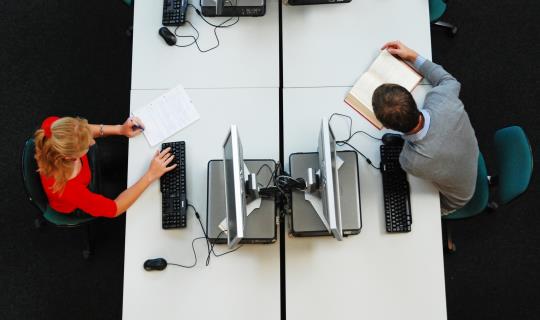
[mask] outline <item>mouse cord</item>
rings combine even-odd
[[[180,47],[188,47],[194,44],[201,53],[205,53],[217,48],[220,44],[219,38],[217,33],[217,29],[226,28],[230,27],[234,25],[240,21],[240,17],[230,17],[225,20],[217,25],[212,23],[205,19],[200,10],[193,5],[188,2],[188,6],[194,9],[196,13],[204,22],[213,27],[213,31],[216,41],[216,45],[207,49],[201,49],[198,41],[200,34],[199,32],[188,19],[186,21],[195,32],[195,35],[186,35],[178,34],[179,26],[176,27],[174,33],[177,38],[188,38],[193,40],[186,44],[175,44],[175,46]],[[231,21],[232,19],[233,23],[227,23]],[[226,2],[232,3],[227,0]]]
[[[205,237],[196,237],[198,238],[194,238],[191,243],[192,249],[194,256],[194,260],[193,264],[189,265],[188,266],[175,263],[168,262],[167,264],[184,268],[192,268],[196,266],[197,264],[197,257],[194,246],[195,241],[199,240],[200,239],[205,239]]]
[[[240,245],[235,248],[225,252],[221,253],[216,253],[214,249],[214,245],[216,244],[215,242],[211,244],[211,248],[209,254],[207,258],[207,266],[210,262],[210,252],[217,258],[233,252],[236,251],[242,247],[243,247],[243,244]],[[221,231],[216,238],[217,239],[219,239],[222,234],[224,234],[224,231]]]
[[[333,113],[330,117],[328,122],[332,128],[331,122],[334,116],[342,117],[348,119],[348,128],[349,134],[347,138],[343,140],[336,140],[336,145],[341,146],[346,145],[354,151],[363,157],[370,166],[378,170],[381,168],[375,166],[371,160],[365,155],[360,151],[348,142],[357,134],[361,133],[375,140],[381,141],[381,139],[374,136],[364,131],[360,130],[352,132],[352,118],[347,115],[339,113]]]
[[[364,131],[360,130],[353,132],[352,131],[352,118],[349,116],[344,114],[338,113],[332,113],[329,119],[329,121],[330,125],[331,125],[333,117],[337,116],[340,117],[346,118],[348,121],[348,126],[349,134],[347,138],[341,141],[349,142],[356,134],[361,133],[368,136],[373,139],[381,141],[381,138],[376,137]]]
[[[243,246],[243,245],[238,246],[238,247],[228,251],[221,253],[216,253],[214,249],[215,242],[213,243],[212,244],[205,229],[200,218],[200,216],[198,212],[195,207],[191,204],[190,205],[189,200],[187,206],[192,208],[201,228],[202,231],[204,235],[204,237],[195,238],[198,239],[204,238],[206,239],[207,247],[207,257],[205,263],[207,267],[210,263],[212,253],[215,257],[219,257],[228,254],[237,250]],[[216,238],[217,240],[224,232],[225,231],[221,231]]]

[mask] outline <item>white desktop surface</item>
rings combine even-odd
[[[267,0],[266,15],[260,17],[241,17],[239,22],[230,28],[218,29],[219,47],[207,53],[200,53],[195,46],[183,48],[167,45],[158,33],[162,19],[163,0],[137,0],[134,4],[134,21],[131,89],[170,89],[180,83],[186,88],[277,87],[279,87],[279,37],[278,0]],[[199,43],[202,49],[208,48],[215,45],[214,27],[207,26],[190,6],[187,13],[187,19],[196,27],[200,34]],[[180,34],[195,34],[186,23],[178,29]],[[227,18],[205,18],[213,23],[218,24]],[[178,44],[188,41],[178,39]],[[198,7],[198,1],[192,2]],[[174,33],[174,27],[168,27]]]
[[[283,6],[283,71],[284,87],[352,86],[376,57],[379,50],[386,41],[400,40],[426,58],[431,59],[431,49],[428,0],[353,0],[349,3],[303,6]]]
[[[148,272],[143,269],[143,262],[149,258],[163,257],[170,262],[189,265],[193,262],[192,239],[203,235],[191,209],[188,214],[188,225],[187,229],[162,230],[161,225],[161,195],[158,181],[150,186],[127,212],[126,223],[123,310],[123,319],[225,319],[244,320],[261,319],[275,320],[280,318],[280,285],[279,242],[268,245],[246,245],[235,252],[218,258],[212,257],[211,265],[205,268],[206,244],[201,239],[195,244],[199,264],[190,270],[169,265],[165,270]],[[192,89],[187,92],[201,116],[199,120],[166,141],[186,140],[186,159],[188,200],[198,209],[205,226],[206,212],[207,163],[210,159],[222,159],[222,146],[231,124],[237,124],[242,143],[245,158],[266,158],[279,159],[278,88],[258,89]],[[149,146],[143,135],[130,139],[129,146],[128,186],[132,184],[144,174],[156,149]],[[131,94],[131,110],[137,110],[165,91],[156,90],[134,90]],[[217,252],[225,252],[227,245],[216,245]]]
[[[423,319],[427,320],[446,319],[446,308],[440,211],[438,192],[431,183],[409,176],[411,190],[412,228],[411,233],[390,234],[386,232],[383,209],[382,179],[379,171],[369,166],[359,154],[361,205],[363,226],[360,234],[347,237],[341,243],[331,237],[319,237],[297,238],[286,236],[285,246],[286,278],[286,311],[288,320],[315,319]],[[372,126],[342,100],[350,88],[302,88],[284,89],[284,148],[287,171],[289,155],[294,152],[315,152],[317,147],[321,117],[329,117],[334,112],[350,115],[353,120],[353,131],[362,130],[379,137],[384,133]],[[351,142],[379,167],[379,142],[359,133]],[[344,139],[347,134],[347,122],[340,117],[332,121],[332,127],[337,139]],[[420,85],[413,94],[421,107],[423,98],[430,86]]]

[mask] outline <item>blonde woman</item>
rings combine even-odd
[[[125,212],[151,183],[158,179],[164,174],[174,169],[177,164],[169,165],[174,157],[170,152],[169,148],[155,154],[146,173],[133,185],[118,195],[114,200],[90,191],[88,187],[92,179],[92,175],[86,153],[95,142],[94,138],[115,135],[122,135],[128,137],[137,136],[144,129],[138,118],[129,118],[121,125],[99,125],[89,124],[85,119],[69,117],[49,117],[43,121],[41,128],[36,131],[34,135],[36,149],[35,156],[38,166],[42,184],[49,201],[51,208],[59,212],[69,214],[78,208],[91,216],[106,217],[115,217]]]

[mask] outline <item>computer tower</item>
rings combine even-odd
[[[208,162],[207,177],[207,210],[206,227],[208,238],[212,243],[221,244],[227,244],[227,237],[218,226],[226,217],[226,198],[224,185],[225,181],[223,164],[223,160],[212,160]],[[275,199],[262,199],[260,207],[247,216],[246,222],[245,235],[239,244],[268,244],[277,241],[277,219]],[[274,170],[276,164],[274,160],[243,160],[250,172],[259,173],[257,177],[262,185],[266,186],[267,182],[271,180],[273,172],[260,167],[265,165]],[[269,185],[273,185],[272,181]]]
[[[360,186],[357,154],[353,151],[338,151],[337,154],[343,161],[343,165],[338,169],[340,194],[342,226],[344,236],[352,235],[360,233],[362,226],[360,198]],[[291,197],[291,206],[290,235],[302,237],[309,236],[330,236],[331,234],[325,227],[312,205],[305,199],[305,195],[303,191],[293,191]],[[292,178],[302,178],[307,182],[307,176],[308,168],[312,168],[314,172],[319,169],[318,153],[314,152],[308,153],[292,153],[289,158],[290,173]]]
[[[266,9],[266,0],[228,0],[224,1],[210,0],[201,0],[201,11],[204,16],[211,17],[221,16],[225,17],[248,16],[256,17],[259,16],[264,16]],[[220,2],[224,3],[223,4],[221,15],[216,13],[216,5]]]
[[[324,4],[343,3],[347,3],[352,1],[350,0],[289,0],[284,2],[284,3],[292,6],[299,5],[305,5]]]

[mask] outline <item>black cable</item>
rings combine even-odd
[[[175,29],[174,33],[177,38],[192,38],[193,40],[192,42],[188,44],[182,45],[175,44],[175,46],[180,47],[188,47],[192,45],[197,42],[198,38],[199,38],[199,34],[198,30],[194,28],[192,24],[188,21],[186,21],[194,30],[197,34],[196,36],[188,35],[179,35],[177,32],[180,27],[181,26],[177,26]]]
[[[301,191],[305,191],[307,188],[306,182],[301,178],[292,178],[291,176],[285,175],[280,175],[275,178],[275,185],[278,186],[286,191],[292,191],[292,189],[295,189]],[[286,182],[282,183],[283,179],[285,179],[290,182]]]
[[[193,240],[193,241],[204,238],[206,239],[207,247],[207,253],[208,253],[205,264],[207,267],[210,263],[210,258],[212,254],[216,257],[219,257],[233,252],[237,250],[244,245],[241,245],[236,248],[223,253],[220,253],[216,254],[214,250],[214,248],[215,242],[210,245],[210,240],[206,230],[205,230],[201,220],[198,212],[194,206],[188,202],[187,206],[192,208],[197,219],[200,225],[202,231],[204,235],[204,237],[200,237]],[[225,231],[221,231],[216,238],[216,241],[224,232]]]
[[[194,246],[194,242],[197,240],[201,239],[205,239],[207,237],[199,237],[193,239],[191,245],[195,260],[193,264],[188,266],[175,263],[167,262],[167,265],[172,265],[185,268],[193,268],[197,263],[197,257]]]
[[[375,166],[369,158],[368,158],[361,152],[353,146],[347,142],[344,142],[342,143],[348,146],[363,157],[369,165],[378,170],[380,169],[379,167]]]
[[[268,187],[273,178],[275,170],[272,170],[270,166],[267,164],[263,164],[259,169],[256,174],[256,176],[258,176],[263,168],[267,167],[270,173],[270,177],[266,185],[266,187]],[[260,184],[262,188],[262,186],[264,185]]]
[[[192,4],[188,3],[188,7],[193,8],[198,16],[206,23],[214,28],[213,31],[216,41],[216,45],[207,49],[201,49],[198,41],[200,36],[199,32],[189,20],[184,21],[195,31],[196,35],[184,35],[178,34],[178,30],[180,26],[176,27],[174,33],[177,38],[189,38],[193,40],[190,43],[186,44],[175,44],[176,47],[188,47],[194,44],[201,53],[205,53],[215,49],[219,47],[220,43],[219,38],[217,33],[217,29],[227,28],[232,26],[239,22],[240,17],[230,17],[225,20],[217,25],[210,22],[202,15],[201,11]],[[228,24],[226,23],[236,18],[234,22]],[[227,0],[227,2],[233,5],[231,1]]]
[[[230,17],[223,22],[217,25],[214,24],[205,19],[200,10],[193,5],[188,3],[188,7],[192,7],[195,11],[198,16],[206,23],[211,26],[215,28],[227,28],[232,26],[236,24],[240,20],[240,16],[234,17]],[[234,18],[236,18],[236,21],[228,25],[223,24],[233,19]],[[224,2],[226,3],[228,2],[232,7],[232,2],[228,0]],[[200,7],[202,7],[201,0],[199,3]],[[235,6],[238,4],[236,3],[234,5]]]
[[[335,116],[340,116],[348,119],[349,121],[349,137],[343,140],[339,140],[336,142],[344,142],[342,141],[349,142],[357,133],[362,133],[368,136],[373,139],[378,140],[380,141],[381,139],[374,136],[364,131],[360,130],[356,131],[353,134],[352,129],[352,118],[349,116],[344,114],[338,113],[334,113],[330,116],[329,121],[330,126],[331,124],[332,118]]]
[[[205,230],[201,220],[198,212],[195,207],[191,204],[190,204],[188,200],[187,204],[188,208],[190,207],[192,208],[197,219],[200,225],[202,231],[206,240],[207,247],[207,251],[211,250],[210,249],[210,246],[208,240],[208,236],[206,230]]]
[[[216,242],[215,242],[213,243],[212,243],[210,251],[215,257],[219,257],[233,252],[239,249],[244,245],[242,244],[231,250],[227,251],[223,253],[215,253],[214,249],[213,249]],[[223,233],[224,235],[224,231],[221,231],[216,238],[216,241]],[[208,262],[209,264],[209,260],[210,254],[209,252]]]
[[[330,117],[328,121],[331,127],[331,123],[332,119],[335,116],[340,116],[348,119],[349,121],[349,135],[346,139],[342,140],[336,140],[336,145],[341,146],[346,145],[359,154],[364,158],[369,165],[376,169],[380,169],[381,168],[375,166],[370,159],[366,156],[360,151],[349,143],[349,142],[356,134],[361,133],[362,133],[373,139],[380,141],[381,139],[374,136],[364,131],[360,130],[356,131],[353,134],[352,129],[352,118],[349,116],[344,114],[338,113],[333,113]]]

